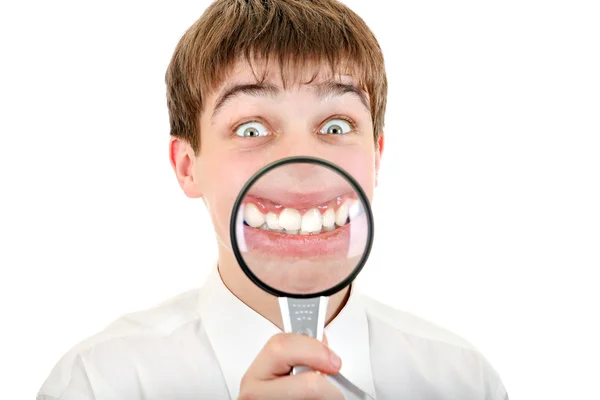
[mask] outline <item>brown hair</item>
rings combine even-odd
[[[251,64],[258,59],[268,60],[273,56],[278,63],[283,77],[285,67],[300,67],[310,60],[327,63],[334,74],[344,65],[369,95],[375,141],[383,130],[387,93],[387,80],[382,52],[374,35],[363,20],[345,5],[336,0],[215,0],[200,18],[184,34],[176,48],[166,73],[167,101],[170,119],[170,135],[188,140],[197,154],[200,147],[199,116],[204,106],[203,99],[221,83],[234,64],[243,56]]]

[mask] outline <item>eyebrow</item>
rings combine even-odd
[[[321,98],[337,96],[342,96],[345,94],[349,93],[355,96],[359,99],[366,109],[366,110],[370,112],[370,108],[368,100],[365,92],[356,86],[352,84],[347,84],[336,82],[327,82],[315,85],[317,94]]]
[[[223,107],[228,100],[241,95],[247,95],[257,97],[274,97],[280,93],[280,88],[272,84],[264,83],[254,83],[250,84],[235,84],[228,87],[220,94],[215,103],[211,118],[212,121],[218,113]],[[357,97],[370,113],[370,106],[365,92],[352,84],[347,84],[336,82],[326,82],[321,84],[312,85],[316,92],[318,97],[322,98],[338,96],[342,96],[349,93]]]

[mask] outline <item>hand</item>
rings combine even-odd
[[[344,399],[343,395],[334,385],[327,381],[323,374],[337,374],[342,364],[340,358],[328,348],[325,337],[323,342],[303,335],[293,334],[279,334],[272,337],[257,356],[242,379],[239,400],[251,400],[310,399],[317,400]],[[294,375],[290,375],[293,366],[307,366],[313,370]]]

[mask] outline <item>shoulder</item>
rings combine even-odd
[[[40,389],[37,399],[58,398],[67,390],[70,385],[79,385],[75,380],[85,375],[85,364],[85,360],[91,353],[95,355],[120,352],[124,347],[123,343],[135,343],[150,342],[163,337],[167,337],[187,325],[199,320],[196,306],[199,293],[199,289],[195,289],[183,293],[147,309],[126,314],[113,321],[103,330],[83,340],[70,349],[56,364]]]
[[[374,364],[378,363],[379,354],[386,360],[381,366],[391,361],[396,366],[388,371],[398,371],[399,364],[405,376],[410,376],[411,385],[428,385],[448,394],[453,393],[459,398],[473,398],[499,400],[507,398],[506,392],[498,373],[480,351],[468,340],[449,330],[408,312],[384,304],[368,296],[357,294],[364,307],[368,321],[372,352],[375,356]],[[430,398],[437,398],[433,394]]]
[[[357,294],[361,302],[364,307],[371,326],[395,331],[403,335],[407,335],[424,340],[441,343],[470,350],[477,350],[468,340],[434,323],[403,310],[395,308],[380,302],[368,296]]]

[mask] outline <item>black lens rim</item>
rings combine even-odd
[[[239,194],[234,204],[230,221],[230,238],[234,254],[239,266],[250,280],[263,290],[277,297],[283,297],[303,299],[325,296],[330,296],[340,291],[351,283],[358,275],[366,263],[372,249],[374,233],[374,221],[371,206],[363,189],[358,183],[350,174],[340,167],[330,162],[320,158],[305,156],[294,156],[278,160],[264,167],[253,175],[246,183]],[[320,165],[331,169],[346,178],[358,195],[364,206],[364,211],[367,218],[367,225],[368,231],[366,248],[359,262],[352,273],[345,279],[333,287],[320,292],[307,294],[296,294],[283,292],[272,287],[260,280],[250,269],[243,258],[237,243],[236,234],[238,212],[249,189],[264,175],[273,169],[291,163],[307,163]]]

